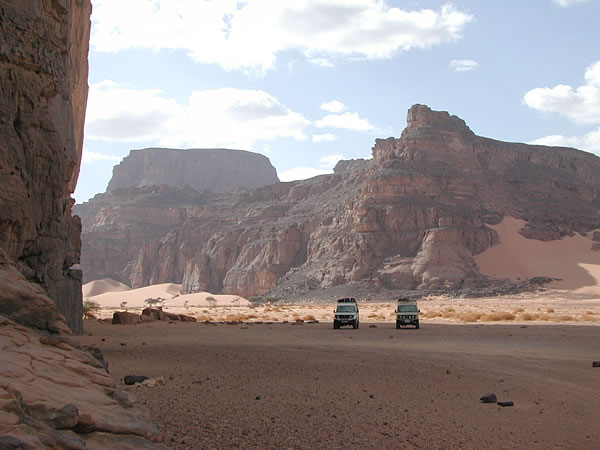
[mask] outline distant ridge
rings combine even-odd
[[[119,188],[148,186],[152,185],[189,186],[199,191],[228,192],[238,188],[251,189],[278,182],[277,172],[266,156],[260,154],[242,150],[220,149],[190,149],[146,148],[131,151],[113,170],[113,175],[106,190],[113,191]]]

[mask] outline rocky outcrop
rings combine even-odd
[[[27,449],[162,448],[153,442],[159,434],[147,413],[135,404],[128,394],[117,389],[99,350],[81,347],[70,334],[82,332],[81,273],[71,267],[79,262],[80,240],[80,221],[71,216],[72,201],[69,195],[74,191],[81,155],[84,116],[87,94],[87,53],[89,37],[91,4],[89,0],[0,0],[0,449]]]
[[[147,412],[136,405],[127,393],[118,389],[101,361],[66,337],[41,337],[34,332],[0,315],[0,448],[28,449],[57,448],[81,449],[90,448],[162,448],[151,442],[158,438],[158,431]]]
[[[189,186],[198,191],[226,192],[239,188],[255,188],[274,183],[279,181],[275,168],[271,164],[268,158],[259,154],[240,150],[218,149],[192,149],[186,150],[159,148],[148,148],[139,150],[132,150],[128,156],[118,165],[113,168],[113,176],[108,186],[108,191],[128,187],[138,187],[155,185],[184,186]]]
[[[55,303],[74,331],[82,332],[81,273],[71,267],[79,262],[80,246],[80,222],[70,214],[73,202],[70,196],[75,187],[81,157],[84,117],[87,95],[87,57],[91,6],[89,1],[62,2],[43,0],[17,2],[2,0],[0,6],[0,154],[0,246],[28,280],[39,284]]]
[[[136,287],[165,282],[182,283],[185,293],[204,290],[249,296],[266,294],[287,297],[309,296],[322,289],[346,285],[365,286],[374,289],[450,290],[487,287],[496,282],[481,275],[473,257],[498,242],[497,233],[487,225],[498,224],[506,214],[529,222],[520,233],[529,238],[546,240],[597,229],[600,223],[600,158],[574,149],[507,143],[476,136],[460,118],[416,104],[408,111],[408,124],[400,138],[376,139],[372,160],[337,163],[335,173],[293,183],[279,183],[249,191],[224,194],[186,192],[182,187],[160,192],[160,188],[108,192],[81,206],[84,227],[82,264],[86,279],[112,277]],[[161,205],[165,219],[160,226],[148,227],[138,217],[145,205]],[[117,252],[117,257],[109,256],[112,248],[128,249]]]

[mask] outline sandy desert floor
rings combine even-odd
[[[600,368],[592,368],[592,361],[600,359],[600,327],[569,325],[480,323],[458,325],[423,322],[421,329],[395,329],[392,322],[364,322],[360,329],[333,330],[329,321],[316,324],[269,323],[236,325],[172,322],[158,322],[135,325],[114,325],[86,320],[82,343],[98,345],[110,363],[111,372],[119,384],[149,408],[162,433],[164,444],[176,448],[598,448],[600,441]],[[165,382],[152,387],[123,385],[124,375],[145,375]],[[499,401],[514,401],[512,408],[478,402],[480,395],[495,392]]]

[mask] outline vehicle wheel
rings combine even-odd
[[[360,323],[358,319],[356,322],[356,328],[358,329],[360,325]]]
[[[416,329],[419,329],[420,328],[419,321],[417,321],[415,325]]]
[[[400,329],[401,327],[400,322],[398,321],[396,321],[396,329]]]
[[[339,323],[336,321],[334,321],[333,324],[333,328],[335,329],[339,329]]]

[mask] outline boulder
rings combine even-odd
[[[149,379],[147,376],[129,375],[128,375],[124,377],[124,383],[127,385],[133,385],[137,383],[141,383]]]
[[[149,320],[148,319],[144,319],[145,321],[160,320],[165,320],[165,316],[163,312],[162,308],[144,308],[142,311],[142,317],[153,318]]]
[[[497,397],[495,393],[488,393],[480,397],[480,402],[483,403],[496,403],[497,401]]]
[[[141,322],[140,315],[134,313],[123,311],[116,311],[113,313],[112,324],[131,325],[136,324]]]

